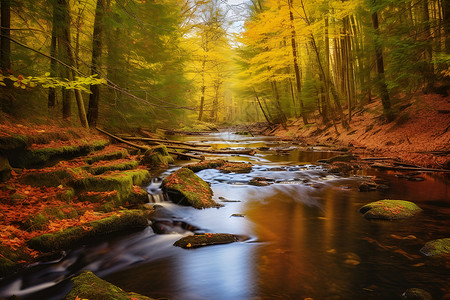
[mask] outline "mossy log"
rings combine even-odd
[[[124,230],[142,229],[148,226],[148,221],[143,212],[138,210],[126,210],[124,211],[119,211],[118,215],[114,215],[103,219],[86,223],[84,226],[74,226],[58,232],[44,234],[31,239],[27,243],[28,247],[43,252],[49,252],[57,250],[68,249],[79,244],[86,239]]]
[[[217,206],[217,204],[212,198],[213,192],[208,184],[191,170],[186,168],[181,168],[164,179],[161,186],[163,190],[167,193],[172,201],[184,205],[189,205],[199,209],[213,207]]]
[[[409,218],[422,211],[422,209],[412,202],[401,200],[390,200],[386,199],[370,203],[360,208],[360,211],[366,219],[376,219],[391,220],[404,219]]]
[[[62,299],[66,300],[87,299],[114,299],[118,300],[143,299],[151,300],[153,299],[133,292],[127,292],[112,284],[98,277],[90,271],[84,271],[79,275],[71,279],[73,283],[73,286],[70,292]]]
[[[238,240],[236,236],[231,234],[218,233],[214,234],[210,233],[206,233],[206,234],[187,236],[180,239],[175,242],[174,245],[183,248],[193,248],[211,245],[224,244],[236,242]]]

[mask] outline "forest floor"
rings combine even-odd
[[[341,123],[337,123],[337,132],[333,125],[304,125],[301,119],[295,120],[288,124],[287,129],[279,126],[275,129],[268,129],[262,133],[278,136],[285,140],[297,141],[306,145],[330,145],[350,148],[354,153],[363,156],[392,157],[401,162],[429,168],[439,168],[450,169],[450,97],[445,97],[433,94],[434,95],[421,95],[402,102],[396,109],[400,112],[395,120],[387,123],[382,115],[382,108],[379,100],[354,111],[349,128],[343,128]]]

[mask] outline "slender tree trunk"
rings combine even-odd
[[[59,15],[58,20],[62,23],[58,25],[59,30],[58,39],[59,37],[58,45],[61,50],[68,65],[75,67],[75,61],[71,47],[70,20],[70,9],[68,0],[58,0],[58,4],[57,11]],[[88,126],[87,118],[81,93],[79,90],[75,90],[75,95],[80,119],[82,126],[87,128]],[[68,89],[63,92],[63,118],[70,121],[71,113],[71,101],[69,95],[70,95]],[[74,76],[74,71],[69,69],[65,68],[65,75],[68,80],[73,80]]]
[[[255,89],[253,89],[254,91],[255,97],[262,112],[268,124],[271,125],[273,124],[270,120],[268,116],[263,108],[262,104],[261,103],[257,93]]]
[[[91,71],[91,75],[95,75],[100,73],[101,63],[101,58],[103,43],[102,39],[103,31],[103,17],[105,9],[105,4],[104,0],[97,0],[96,10],[95,14],[93,36],[92,61]],[[97,123],[98,119],[99,106],[100,92],[100,85],[91,85],[90,88],[91,93],[89,96],[89,101],[87,118],[90,126],[95,127]]]
[[[450,55],[450,1],[446,0],[443,0],[442,3],[443,20],[442,21],[444,34],[445,44],[445,52]]]
[[[291,77],[290,79],[289,77],[289,83],[291,95],[293,105],[294,115],[295,117],[299,117],[297,115],[296,103],[294,91],[294,87],[292,81]]]
[[[58,54],[57,53],[57,17],[56,19],[57,15],[54,11],[53,16],[52,33],[50,49],[50,56],[56,58]],[[52,87],[49,88],[48,97],[48,108],[53,110],[56,106],[57,100],[57,96],[56,89]],[[56,77],[57,75],[57,62],[53,59],[51,59],[50,64],[50,76],[52,77]]]
[[[305,111],[304,108],[303,100],[301,98],[301,81],[300,72],[297,55],[296,34],[294,23],[294,18],[292,10],[292,0],[288,0],[289,12],[290,17],[291,37],[291,45],[293,58],[293,62],[295,74],[297,92],[297,96],[299,103],[300,110],[300,114],[302,117],[304,124],[308,124]]]
[[[206,88],[205,83],[205,70],[206,58],[205,56],[202,62],[202,68],[201,75],[202,79],[201,94],[201,98],[199,112],[198,120],[201,121],[203,117],[204,106],[205,100],[205,92]]]
[[[0,72],[6,74],[10,73],[11,67],[11,45],[10,38],[10,25],[11,21],[10,0],[1,0],[0,4],[1,4],[0,12],[1,16],[1,27],[0,34],[1,32],[0,43]]]
[[[383,55],[379,33],[379,27],[378,14],[376,11],[372,13],[372,24],[375,31],[375,50],[377,70],[378,79],[378,83],[380,91],[384,114],[387,118],[389,122],[392,116],[390,111],[391,106],[389,94],[385,80],[384,68]],[[376,0],[372,0],[373,6],[376,7]]]

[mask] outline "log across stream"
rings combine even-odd
[[[420,288],[430,293],[434,299],[439,299],[450,293],[448,260],[431,259],[420,253],[420,248],[429,240],[447,237],[450,226],[450,180],[446,174],[429,172],[414,175],[425,179],[421,181],[411,181],[405,176],[411,171],[381,170],[373,169],[356,171],[352,174],[344,176],[327,172],[327,166],[315,162],[320,159],[326,159],[339,154],[332,152],[312,152],[293,150],[287,153],[265,150],[253,155],[229,156],[205,153],[206,158],[221,157],[229,160],[250,162],[254,165],[251,172],[242,174],[224,173],[210,168],[196,173],[211,185],[215,200],[224,207],[200,210],[167,202],[161,197],[148,205],[157,207],[152,226],[140,232],[97,240],[68,253],[65,257],[30,269],[0,286],[0,297],[9,296],[12,292],[26,299],[60,299],[70,288],[69,277],[85,269],[128,291],[132,291],[154,298],[166,298],[174,300],[224,299],[399,299],[408,288]],[[415,202],[424,211],[411,219],[400,221],[367,221],[358,211],[364,204],[383,199],[401,199]],[[215,133],[210,135],[179,137],[183,142],[207,142],[214,149],[240,147],[267,149],[279,146],[278,141],[263,137],[248,137],[225,133]],[[230,233],[240,237],[239,242],[192,249],[174,248],[173,243],[182,237],[194,233]],[[368,192],[360,192],[358,187],[361,182],[373,180],[373,176],[389,188]],[[255,177],[264,177],[269,186],[252,186],[247,183]],[[158,176],[165,177],[187,162],[180,162]],[[158,179],[151,184],[151,193],[158,194]]]

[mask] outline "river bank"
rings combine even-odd
[[[331,123],[326,126],[313,124],[305,125],[300,119],[289,122],[286,129],[279,125],[262,131],[263,134],[277,136],[284,140],[294,141],[306,146],[311,145],[330,145],[343,147],[351,149],[354,153],[366,156],[391,157],[405,163],[430,168],[450,169],[450,98],[437,95],[423,95],[409,99],[409,102],[402,102],[402,106],[397,108],[400,112],[394,121],[387,123],[382,116],[382,109],[380,103],[375,102],[353,113],[349,128],[344,128],[340,122],[336,124],[336,129]]]

